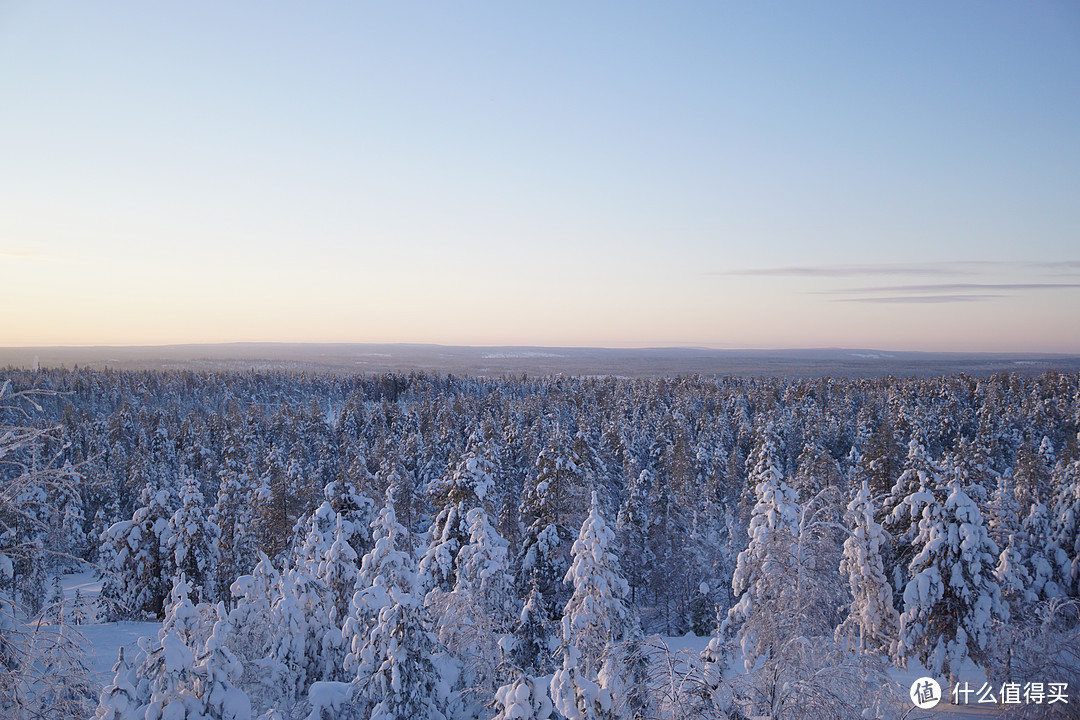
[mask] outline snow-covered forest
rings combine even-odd
[[[614,378],[464,378],[429,375],[340,376],[303,374],[6,370],[0,379],[0,716],[7,718],[216,719],[606,719],[899,717],[912,708],[906,690],[889,683],[894,669],[915,662],[945,685],[973,666],[996,682],[1069,683],[1069,703],[1015,706],[1035,717],[1076,717],[1080,680],[1080,374],[949,376],[928,379]],[[79,625],[150,619],[161,625],[134,656],[121,656],[104,689],[84,673]],[[60,576],[89,563],[101,573],[101,594],[92,601],[58,602]],[[701,653],[675,653],[662,640],[690,633],[710,638]]]

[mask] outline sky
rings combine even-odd
[[[473,345],[767,348],[851,347],[876,349],[1080,353],[1080,6],[1073,2],[502,2],[0,2],[0,346],[168,344],[202,342],[412,342]]]

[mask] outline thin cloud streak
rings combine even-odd
[[[943,283],[941,284],[904,285],[896,285],[873,287],[843,288],[820,291],[812,291],[808,294],[842,294],[884,292],[911,292],[915,293],[969,291],[974,290],[997,290],[1004,291],[1080,289],[1080,283]]]
[[[834,299],[833,302],[853,303],[874,303],[897,304],[909,303],[922,304],[937,304],[971,302],[979,302],[1004,297],[997,294],[968,294],[964,295],[924,295],[857,298],[842,298]]]
[[[841,277],[875,275],[936,275],[971,274],[970,270],[964,270],[960,264],[929,264],[899,265],[846,265],[824,266],[801,266],[770,268],[755,268],[709,273],[718,276],[792,276],[815,277]]]
[[[895,264],[845,264],[814,266],[794,266],[763,268],[748,268],[707,273],[711,276],[789,276],[812,277],[848,277],[897,275],[920,276],[971,275],[990,270],[1017,270],[1021,269],[1051,271],[1055,274],[1074,274],[1080,271],[1080,261],[972,261],[959,261]]]

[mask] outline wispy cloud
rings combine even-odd
[[[750,268],[710,273],[714,275],[741,276],[791,276],[814,277],[839,277],[889,275],[936,275],[969,274],[972,270],[965,270],[962,263],[919,263],[921,264],[843,265],[809,266],[795,266],[764,268]]]
[[[811,294],[857,294],[877,292],[889,292],[893,293],[902,292],[920,293],[935,292],[968,292],[977,290],[986,291],[1017,291],[1074,289],[1080,288],[1080,283],[940,283],[938,284],[923,284],[909,285],[869,286],[850,288],[842,288],[818,291],[811,291]]]
[[[1080,274],[1080,261],[990,261],[968,260],[943,262],[864,264],[839,264],[812,266],[791,266],[736,269],[707,273],[712,276],[775,276],[808,277],[932,276],[967,276],[992,271],[1017,271],[1024,270],[1067,275]]]
[[[959,294],[955,295],[910,295],[852,298],[837,298],[832,302],[855,303],[874,303],[897,304],[905,303],[926,304],[960,303],[979,302],[1004,297],[998,294]]]

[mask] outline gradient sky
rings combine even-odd
[[[683,2],[526,3],[0,2],[0,346],[261,341],[630,346],[803,347],[1080,352],[1080,6],[1073,2]]]

